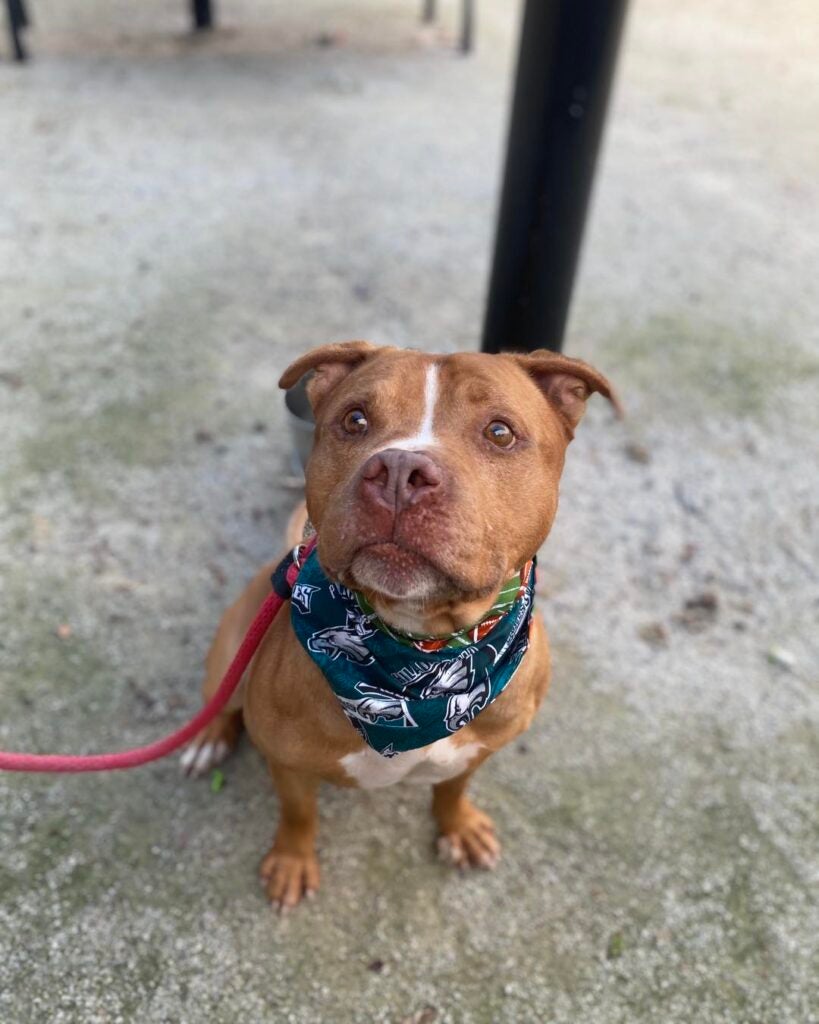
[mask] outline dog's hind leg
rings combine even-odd
[[[279,562],[276,560],[265,564],[257,573],[234,604],[225,612],[220,622],[206,660],[206,671],[202,691],[205,704],[213,696],[230,664],[255,616],[271,589],[270,577]],[[252,660],[243,679],[224,712],[217,716],[183,751],[180,762],[183,773],[190,776],[202,776],[222,762],[236,747],[243,728],[242,705],[245,683],[253,664]],[[302,501],[290,516],[285,537],[288,550],[301,542],[307,520],[306,506]]]
[[[206,704],[217,689],[259,608],[270,591],[270,577],[277,563],[273,561],[262,567],[238,599],[224,614],[220,622],[206,660],[206,670],[202,690],[203,700]],[[243,679],[226,707],[183,751],[180,761],[181,770],[188,776],[202,776],[222,762],[236,747],[243,728],[242,711],[243,695],[246,679],[252,667],[252,661]]]
[[[236,747],[243,728],[242,710],[222,712],[184,749],[180,759],[180,766],[184,774],[193,777],[202,776],[224,761]]]

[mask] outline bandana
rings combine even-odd
[[[298,640],[323,673],[349,721],[372,748],[385,757],[428,745],[461,729],[499,696],[515,673],[528,647],[535,585],[534,559],[506,584],[484,620],[472,627],[446,637],[423,638],[399,632],[382,622],[362,596],[330,580],[321,569],[313,544],[297,548],[290,557],[300,569],[291,594],[291,621]],[[281,565],[272,578],[276,589],[282,575]]]

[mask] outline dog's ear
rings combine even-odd
[[[533,379],[549,402],[561,417],[570,439],[574,436],[574,430],[585,412],[586,401],[591,393],[598,392],[610,401],[618,418],[624,417],[623,409],[617,396],[606,377],[582,360],[569,357],[542,348],[525,355],[512,356],[520,367]]]
[[[307,395],[314,411],[326,395],[346,377],[351,371],[376,352],[380,351],[380,347],[365,341],[356,340],[325,345],[311,350],[291,364],[283,373],[279,381],[279,387],[286,389],[292,387],[309,371],[315,371],[307,386]]]

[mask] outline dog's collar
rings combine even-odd
[[[361,609],[379,629],[398,642],[411,646],[420,651],[433,652],[448,648],[465,648],[479,641],[491,631],[512,608],[526,590],[533,567],[533,561],[529,560],[518,573],[508,579],[502,586],[494,603],[482,618],[477,622],[452,633],[427,636],[397,629],[384,622],[362,592],[352,591]]]
[[[299,574],[290,587],[291,622],[298,641],[321,670],[351,725],[374,750],[388,757],[433,743],[461,729],[499,696],[513,676],[527,650],[534,595],[534,560],[504,587],[496,607],[464,637],[413,638],[397,635],[362,605],[357,594],[328,578],[320,567],[313,539],[296,549],[275,571],[272,580],[277,593],[283,593],[287,585],[285,565],[297,565]]]
[[[345,588],[355,599],[360,609],[376,627],[396,641],[427,653],[450,648],[458,649],[467,647],[483,639],[509,612],[526,591],[535,566],[535,559],[529,559],[518,572],[505,581],[492,605],[478,622],[448,634],[423,635],[401,630],[386,623],[379,615],[363,593]],[[318,539],[312,524],[307,519],[302,542],[293,549],[291,558],[297,569],[301,569],[315,547]]]

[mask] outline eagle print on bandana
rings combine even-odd
[[[475,682],[475,671],[471,653],[458,658],[453,662],[437,666],[430,671],[427,678],[418,695],[421,700],[444,695],[448,697],[444,721],[448,732],[455,732],[474,718],[476,714],[486,706],[490,693],[490,683],[485,679]]]
[[[357,616],[348,608],[345,626],[333,626],[320,630],[312,635],[308,643],[308,650],[312,653],[326,654],[334,660],[342,656],[348,660],[360,665],[371,664],[374,659],[364,641],[374,633],[374,629],[366,627],[364,616]]]
[[[365,682],[358,682],[355,687],[356,691],[364,695],[360,699],[338,698],[347,717],[364,723],[379,724],[389,727],[412,728],[417,727],[409,711],[406,699],[389,691],[385,691]]]
[[[349,722],[369,745],[386,758],[430,744],[463,728],[501,694],[515,673],[528,648],[534,590],[534,563],[528,563],[504,588],[486,620],[452,638],[408,639],[395,635],[355,593],[325,577],[315,551],[311,552],[301,565],[291,604],[291,621],[298,640],[323,673]]]

